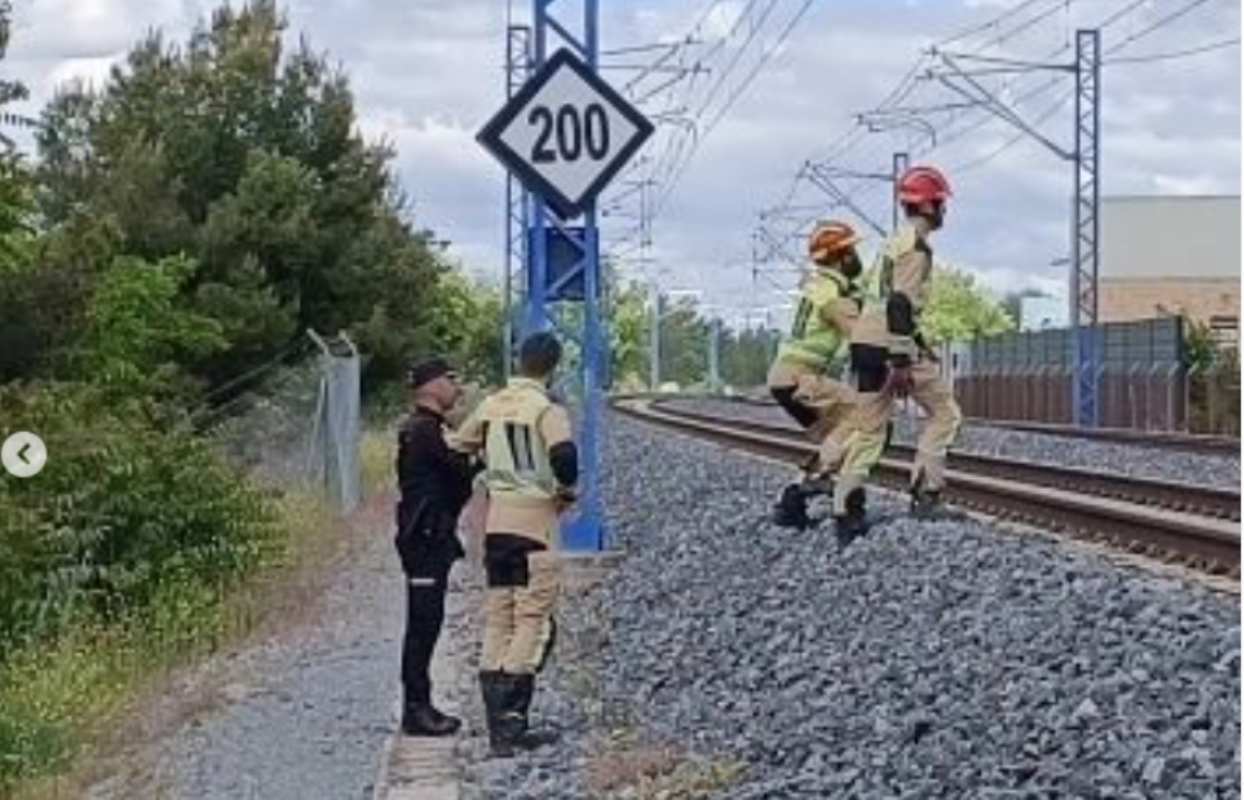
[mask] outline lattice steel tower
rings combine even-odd
[[[1075,92],[1075,178],[1069,296],[1071,325],[1075,332],[1075,373],[1073,383],[1073,405],[1076,424],[1096,427],[1099,419],[1098,398],[1101,344],[1098,340],[1098,284],[1100,256],[1099,218],[1100,200],[1100,77],[1101,73],[1100,30],[1082,29],[1076,32]]]

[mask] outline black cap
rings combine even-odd
[[[446,360],[440,357],[433,357],[415,363],[409,369],[407,379],[408,386],[413,389],[421,386],[440,377],[453,373],[453,369]]]

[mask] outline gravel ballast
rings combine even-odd
[[[581,603],[563,602],[561,628],[579,644],[562,649],[541,683],[532,714],[563,729],[562,743],[510,761],[484,760],[482,729],[469,741],[467,798],[649,797],[622,786],[600,795],[585,793],[585,778],[610,728],[635,727],[645,742],[676,744],[682,760],[741,763],[743,774],[699,796],[733,800],[846,797],[1067,798],[1239,798],[1239,608],[1237,598],[1114,564],[1098,555],[1037,535],[1006,534],[974,521],[918,523],[874,492],[870,507],[883,519],[870,534],[840,555],[828,528],[803,532],[778,529],[764,521],[770,500],[791,474],[786,469],[614,416],[606,439],[606,481],[611,529],[628,555],[611,580]]]
[[[1016,460],[1076,467],[1120,474],[1235,489],[1240,485],[1240,455],[1215,455],[1184,452],[1156,446],[1110,442],[1008,429],[965,422],[952,449]],[[728,417],[795,426],[787,414],[777,406],[708,398],[669,400],[671,408],[679,408]],[[895,441],[913,445],[919,432],[919,421],[901,413],[895,415]]]
[[[295,594],[280,598],[282,618],[272,611],[254,636],[201,662],[178,671],[169,689],[143,708],[145,721],[124,757],[123,767],[86,793],[91,800],[128,800],[132,798],[176,798],[180,800],[371,800],[382,746],[394,727],[393,712],[398,689],[398,669],[404,607],[404,584],[391,538],[392,498],[377,498],[332,535],[348,537],[316,571]]]
[[[476,679],[482,593],[479,565],[460,563],[454,572],[454,610],[444,634],[458,673],[436,696],[467,719],[457,743],[462,800],[567,800],[583,798],[716,798],[723,800],[850,797],[1059,798],[1239,798],[1239,599],[1115,564],[1092,552],[1039,535],[1012,535],[972,521],[917,523],[885,494],[871,493],[871,509],[882,518],[870,535],[839,554],[828,526],[800,533],[768,524],[768,506],[792,470],[612,415],[605,439],[604,476],[610,531],[626,554],[620,566],[595,590],[567,587],[559,613],[559,646],[538,685],[532,723],[560,734],[559,742],[513,759],[489,759]],[[293,634],[246,651],[220,706],[164,743],[158,767],[176,798],[367,798],[392,717],[402,609],[399,576],[384,516],[336,577],[313,621]]]

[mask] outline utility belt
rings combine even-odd
[[[885,384],[891,366],[889,349],[883,345],[864,343],[851,343],[849,355],[849,382],[858,392],[871,393],[879,391]],[[915,364],[925,360],[935,364],[940,364],[940,359],[924,339],[920,332],[916,332],[912,337],[917,349]]]
[[[412,508],[406,499],[399,500],[396,506],[397,531],[394,541],[404,571],[409,575],[425,572],[436,566],[449,563],[466,555],[457,533],[457,515],[435,507],[425,496]]]

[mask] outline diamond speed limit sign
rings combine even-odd
[[[533,191],[565,218],[576,216],[600,193],[653,132],[653,124],[566,48],[560,49],[547,61],[479,132],[477,140]]]

